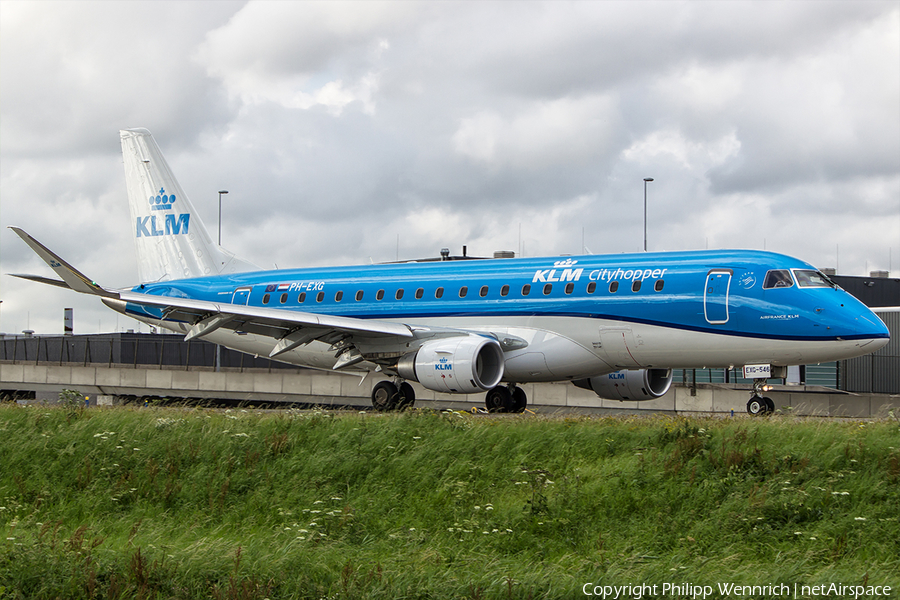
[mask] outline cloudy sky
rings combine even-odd
[[[223,203],[224,246],[264,268],[364,263],[437,255],[441,246],[482,256],[511,249],[527,256],[640,251],[643,244],[643,178],[654,177],[648,189],[650,251],[737,247],[780,251],[851,276],[888,268],[900,277],[900,1],[383,2],[3,2],[0,6],[0,226],[0,332],[61,333],[63,307],[75,306],[77,334],[137,327],[90,298],[9,277],[5,273],[51,273],[6,226],[21,226],[103,285],[129,287],[137,278],[118,129],[149,128],[210,230],[216,230],[218,189],[230,190]]]

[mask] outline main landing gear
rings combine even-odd
[[[767,397],[761,396],[764,389],[765,379],[753,379],[753,395],[747,403],[747,412],[752,415],[770,414],[775,411],[775,406],[773,400]]]
[[[506,385],[498,385],[487,392],[485,400],[486,409],[490,412],[523,413],[527,405],[527,396],[525,391],[513,384]]]
[[[374,386],[372,393],[372,405],[376,410],[381,411],[403,410],[413,406],[415,401],[415,394],[411,385],[405,381],[400,381],[398,384],[391,381],[381,381]]]

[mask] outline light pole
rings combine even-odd
[[[644,178],[644,209],[643,228],[644,238],[643,249],[645,253],[647,250],[647,184],[655,180],[652,178]]]
[[[222,216],[221,218],[222,210],[222,195],[230,193],[226,190],[221,190],[217,193],[219,194],[218,211],[218,245],[221,246],[221,228]]]
[[[228,190],[220,190],[218,193],[219,197],[218,208],[218,245],[221,247],[222,202],[222,194],[228,194]],[[220,345],[216,344],[216,361],[215,368],[216,372],[220,372],[221,364],[221,356]]]

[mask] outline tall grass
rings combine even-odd
[[[4,406],[0,416],[0,598],[580,598],[584,583],[638,584],[734,582],[747,585],[837,582],[900,586],[900,428],[896,421],[842,422],[788,418],[750,419],[480,417],[461,413],[410,412],[403,414],[217,411],[165,409],[86,410]]]

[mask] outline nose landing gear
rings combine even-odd
[[[775,406],[773,400],[767,397],[763,397],[762,394],[766,380],[757,378],[753,380],[753,395],[747,403],[747,412],[752,415],[757,415],[770,414],[775,411]]]

